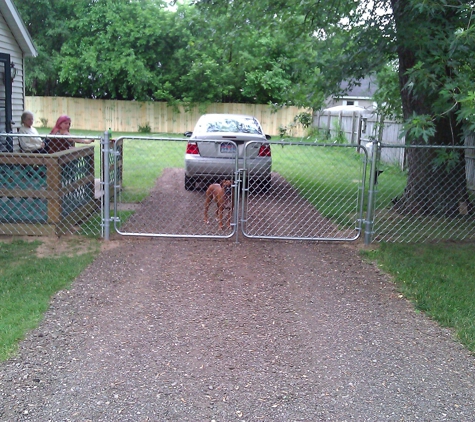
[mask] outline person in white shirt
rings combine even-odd
[[[35,153],[48,153],[46,145],[43,139],[39,137],[18,137],[20,146],[22,152]],[[38,131],[33,127],[34,117],[33,113],[30,111],[24,111],[21,117],[21,122],[22,124],[19,130],[19,134],[39,135]]]

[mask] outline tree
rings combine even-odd
[[[344,80],[354,83],[367,74],[381,72],[387,64],[397,60],[400,98],[407,142],[411,145],[429,145],[464,146],[464,130],[475,130],[475,80],[474,76],[475,58],[475,28],[472,22],[475,2],[459,0],[383,0],[348,2],[341,0],[328,3],[323,0],[300,0],[278,1],[262,0],[251,5],[248,0],[232,0],[234,7],[253,8],[253,15],[262,17],[263,24],[269,24],[269,17],[288,28],[295,28],[313,36],[313,48],[316,52],[315,66],[320,70],[315,85],[327,94],[339,94],[339,83]],[[414,148],[408,150],[408,180],[406,189],[397,206],[401,212],[419,211],[424,213],[453,215],[460,201],[467,201],[464,152],[456,149],[440,151]],[[199,2],[208,7],[227,2],[226,0],[204,0]]]
[[[464,30],[469,28],[473,4],[469,8],[466,2],[455,1],[424,3],[411,0],[392,0],[392,7],[397,36],[397,51],[399,63],[399,77],[403,114],[406,124],[406,135],[410,144],[415,145],[422,144],[464,146],[464,122],[461,117],[460,90],[464,84],[463,78],[473,76],[469,74],[460,75],[461,68],[459,47],[460,39],[465,37]],[[408,154],[409,178],[405,193],[398,204],[400,210],[417,210],[427,213],[443,213],[451,216],[458,208],[459,202],[467,201],[464,150],[439,151],[433,150],[410,149]]]
[[[310,85],[301,84],[302,75],[314,71],[311,44],[307,42],[305,55],[297,44],[289,43],[289,36],[279,24],[271,20],[264,26],[258,16],[249,18],[250,8],[224,2],[211,8],[183,3],[176,4],[176,10],[170,10],[164,0],[78,0],[73,8],[64,0],[32,0],[33,7],[24,0],[16,0],[41,55],[27,63],[27,93],[35,95],[56,95],[137,100],[155,100],[190,103],[218,102],[275,103],[295,103],[307,100]]]
[[[129,2],[110,0],[99,0],[81,5],[78,9],[78,14],[83,17],[70,21],[71,35],[61,48],[61,60],[60,80],[69,95],[94,98],[140,100],[154,100],[156,92],[162,89],[161,78],[162,70],[168,66],[169,58],[180,43],[179,38],[168,35],[171,12],[165,10],[164,3],[147,1]]]
[[[275,25],[262,25],[261,20],[252,18],[252,10],[242,5],[231,2],[221,2],[210,5],[199,4],[195,5],[180,4],[177,8],[174,27],[186,41],[186,47],[175,52],[175,62],[179,68],[183,70],[175,81],[168,81],[175,89],[173,96],[187,102],[215,102],[284,103],[291,97],[290,92],[299,80],[293,63],[311,65],[311,60],[296,60],[298,50],[295,45],[290,43],[286,32]]]
[[[71,2],[67,0],[14,0],[16,5],[34,42],[38,52],[38,58],[26,58],[26,91],[28,95],[44,95],[49,96],[62,94],[62,88],[59,79],[59,69],[58,62],[61,58],[59,53],[64,42],[68,40],[70,33],[68,25],[71,19],[76,19],[76,8],[88,0],[79,0],[74,3],[74,7],[71,7]]]

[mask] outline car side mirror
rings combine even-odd
[[[267,135],[267,133],[265,136],[267,140],[271,140],[271,135]]]
[[[186,137],[191,137],[192,133],[191,131],[187,131],[182,134]]]

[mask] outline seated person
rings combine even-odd
[[[52,138],[49,143],[49,152],[52,153],[69,149],[74,147],[76,143],[90,144],[94,141],[90,139],[74,139]],[[68,115],[63,115],[58,118],[56,123],[54,127],[49,134],[53,135],[71,135],[69,131],[71,124],[71,119]]]
[[[46,141],[39,137],[18,137],[19,141],[20,148],[22,152],[33,153],[48,153],[48,149],[46,143]],[[39,135],[37,130],[33,127],[34,117],[33,113],[30,111],[24,111],[21,117],[21,126],[18,133],[22,134],[35,135]]]

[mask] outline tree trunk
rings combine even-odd
[[[472,209],[469,203],[466,179],[464,149],[440,148],[442,146],[464,146],[462,124],[456,121],[457,107],[451,107],[448,103],[447,107],[449,111],[441,115],[434,117],[436,129],[435,134],[427,143],[422,138],[409,140],[407,152],[408,174],[407,185],[403,194],[396,202],[395,207],[401,213],[418,213],[428,215],[437,215],[454,216],[459,214],[462,209]],[[408,88],[409,77],[407,72],[413,68],[419,60],[417,49],[412,41],[417,35],[417,15],[409,6],[409,0],[392,0],[392,4],[398,41],[399,76],[404,119],[410,119],[414,114],[434,116],[433,105],[439,99],[437,90]],[[434,33],[442,28],[434,28]],[[447,66],[447,75],[451,71]],[[426,17],[418,17],[422,20]]]
[[[468,198],[466,183],[464,149],[445,149],[413,148],[409,147],[407,151],[408,167],[408,179],[404,193],[394,206],[399,212],[426,215],[434,215],[452,217],[469,212],[472,208]]]

